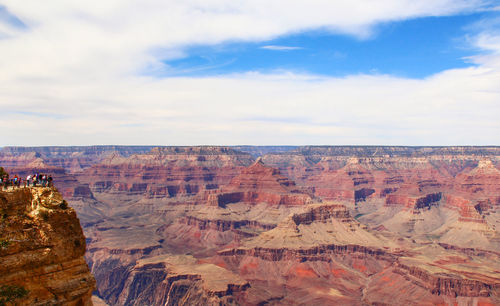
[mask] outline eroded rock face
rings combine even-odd
[[[223,207],[228,204],[241,202],[254,204],[265,203],[272,205],[302,205],[313,202],[311,196],[306,193],[306,190],[302,190],[296,186],[295,182],[280,174],[279,170],[265,165],[260,158],[254,164],[242,170],[240,174],[232,179],[228,185],[213,193],[209,194],[208,200],[210,205]]]
[[[97,295],[111,305],[202,304],[335,304],[349,305],[372,304],[407,305],[424,304],[499,305],[500,237],[496,228],[500,222],[500,147],[309,147],[285,148],[163,147],[151,150],[121,147],[98,150],[74,149],[10,149],[0,155],[0,163],[19,172],[40,169],[56,176],[56,186],[66,195],[79,214],[88,240],[87,260],[97,280]]]
[[[415,235],[426,234],[434,236],[446,243],[453,242],[462,246],[471,245],[496,250],[500,248],[497,226],[500,191],[500,148],[495,147],[300,147],[292,151],[266,154],[263,159],[266,164],[280,169],[281,173],[293,179],[298,185],[313,189],[316,197],[325,200],[333,200],[345,204],[353,214],[358,216],[359,220],[373,228],[382,228],[403,235]]]
[[[110,156],[116,155],[126,157],[135,154],[139,154],[148,152],[154,147],[150,146],[66,146],[62,147],[54,146],[48,147],[4,147],[0,152],[0,164],[7,168],[13,168],[24,167],[30,163],[38,163],[42,162],[48,166],[63,168],[70,172],[79,172],[97,163]]]
[[[497,192],[498,168],[500,148],[496,147],[475,148],[471,147],[428,147],[424,148],[412,147],[302,147],[292,151],[279,153],[271,153],[263,156],[263,161],[268,165],[278,168],[285,175],[289,177],[302,186],[309,186],[315,189],[317,195],[325,199],[346,200],[350,201],[354,198],[361,201],[368,199],[373,199],[402,190],[402,194],[419,196],[423,192],[438,190],[445,191],[458,189],[479,194],[484,190]],[[479,189],[477,184],[485,185]]]
[[[0,249],[0,284],[21,287],[28,291],[25,297],[19,298],[16,302],[25,305],[91,305],[91,296],[95,286],[95,282],[84,259],[85,249],[85,239],[77,217],[75,211],[64,202],[62,197],[54,188],[23,188],[0,191],[0,201],[1,219],[0,238],[3,243]]]
[[[438,205],[438,204],[442,197],[442,193],[431,193],[424,196],[418,197],[405,196],[398,194],[391,194],[386,196],[385,201],[385,205],[387,206],[402,205],[407,208],[413,210],[417,212],[421,209],[430,209],[434,205]]]
[[[191,305],[195,304],[212,305],[234,305],[238,296],[244,293],[249,287],[249,283],[232,272],[213,264],[200,262],[190,256],[179,256],[163,255],[138,261],[127,276],[126,285],[126,290],[122,291],[118,299],[118,304],[127,305],[175,305],[182,304]]]
[[[316,300],[325,303],[340,303],[351,304],[372,303],[403,304],[476,303],[497,303],[500,290],[500,279],[496,271],[498,254],[494,253],[484,256],[474,253],[463,254],[448,246],[431,244],[421,245],[408,241],[392,241],[361,226],[349,216],[347,210],[339,205],[318,204],[307,208],[304,212],[293,214],[273,229],[247,241],[241,247],[228,250],[220,251],[218,255],[232,271],[239,271],[240,275],[251,281],[247,296],[251,303],[258,303],[258,286],[267,286],[268,299],[279,299],[282,304],[293,303],[289,296],[280,296],[280,286],[286,284],[288,290],[301,292],[311,300]],[[404,293],[409,291],[418,293],[418,302]],[[490,266],[478,266],[473,262],[486,260]],[[333,295],[317,288],[334,288]],[[395,287],[402,289],[388,291],[380,288]]]
[[[225,185],[245,167],[253,162],[251,155],[222,147],[180,147],[178,148],[156,148],[145,154],[138,154],[127,157],[113,156],[86,170],[80,175],[80,180],[88,183],[92,191],[116,195],[134,196],[138,199],[157,199],[170,200],[174,204],[178,198],[187,197],[193,203],[199,203],[206,191],[213,190]]]

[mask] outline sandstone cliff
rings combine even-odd
[[[266,203],[272,205],[302,205],[312,202],[311,196],[305,193],[307,192],[296,187],[295,182],[280,174],[279,170],[265,165],[260,158],[254,164],[242,170],[240,174],[232,179],[228,185],[210,194],[208,198],[209,205],[224,207],[226,204],[242,202],[255,204],[262,203]]]
[[[17,305],[92,305],[90,299],[96,283],[84,259],[85,247],[85,239],[75,212],[54,188],[23,188],[0,191],[0,284],[4,290],[14,292],[11,297]]]

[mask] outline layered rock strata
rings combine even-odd
[[[237,299],[249,286],[248,282],[232,272],[213,264],[200,262],[190,256],[179,256],[163,255],[140,260],[136,264],[130,271],[125,282],[125,290],[119,295],[117,303],[123,305],[191,305],[195,304],[202,305],[234,305]]]
[[[91,296],[95,286],[95,282],[84,259],[85,249],[85,239],[75,212],[63,199],[61,195],[53,188],[40,188],[23,188],[0,191],[0,210],[2,221],[0,227],[0,240],[2,244],[0,248],[0,285],[24,289],[26,294],[13,302],[25,305],[92,305]]]
[[[306,191],[296,186],[295,182],[280,174],[279,170],[265,165],[259,157],[254,164],[242,170],[240,174],[232,179],[229,184],[216,191],[209,194],[208,199],[209,205],[218,206],[223,207],[228,204],[241,202],[254,204],[265,203],[272,205],[303,205],[312,202],[312,198]]]
[[[56,186],[64,193],[81,216],[89,248],[87,259],[97,279],[99,297],[111,305],[171,303],[270,304],[379,304],[418,305],[422,304],[477,305],[500,304],[498,297],[500,237],[496,227],[500,225],[500,147],[494,147],[237,147],[163,147],[138,152],[132,147],[84,153],[82,148],[66,149],[43,148],[10,149],[0,155],[0,163],[19,171],[39,168],[57,177]],[[221,276],[222,284],[216,286],[211,274]]]
[[[124,194],[147,200],[152,199],[172,199],[174,203],[177,198],[185,197],[194,202],[199,202],[204,192],[216,189],[228,183],[242,168],[251,164],[254,160],[249,154],[222,147],[201,147],[187,148],[182,147],[178,148],[156,148],[145,154],[137,154],[126,157],[113,156],[86,170],[80,175],[80,180],[88,183],[94,192],[113,194],[117,195]]]
[[[250,303],[265,302],[257,298],[256,289],[266,285],[271,296],[266,299],[278,299],[282,304],[291,303],[290,297],[279,295],[281,284],[286,284],[289,290],[306,291],[308,298],[323,303],[359,304],[364,303],[385,303],[392,304],[396,299],[399,303],[414,304],[413,300],[401,295],[399,291],[380,293],[380,289],[374,289],[388,284],[392,286],[398,282],[398,286],[420,293],[418,303],[441,303],[458,301],[497,303],[500,290],[500,277],[496,271],[498,255],[492,255],[486,258],[465,256],[437,245],[419,245],[403,240],[398,243],[371,232],[351,218],[343,205],[330,205],[318,204],[305,208],[304,212],[294,213],[273,229],[251,239],[238,248],[220,251],[218,255],[232,271],[237,271],[250,282],[249,297]],[[478,267],[473,261],[488,261],[490,266]],[[335,294],[329,295],[324,291],[316,288],[331,288]],[[362,295],[352,291],[356,287]]]

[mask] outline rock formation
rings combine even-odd
[[[181,197],[186,197],[195,202],[199,200],[198,196],[209,190],[217,189],[219,186],[227,184],[232,178],[238,174],[240,169],[252,163],[253,159],[249,154],[236,151],[230,148],[210,147],[187,148],[181,147],[179,148],[156,148],[145,154],[138,154],[127,157],[112,156],[87,169],[80,175],[81,181],[88,183],[93,191],[115,195],[137,196],[137,198],[171,200],[175,201]]]
[[[220,251],[218,255],[232,271],[238,271],[250,284],[248,303],[261,303],[258,297],[263,286],[270,295],[266,300],[278,300],[285,305],[296,302],[296,295],[282,296],[282,286],[286,286],[291,292],[302,292],[300,303],[309,303],[313,301],[324,304],[338,303],[347,304],[392,304],[396,300],[403,304],[411,304],[415,302],[414,298],[401,293],[408,291],[419,292],[418,304],[433,304],[451,301],[458,297],[469,302],[480,301],[497,302],[500,286],[500,279],[496,269],[498,254],[491,254],[488,259],[472,254],[465,256],[439,245],[420,245],[404,240],[391,241],[382,235],[373,233],[353,219],[342,205],[317,204],[307,207],[301,212],[292,214],[275,228],[248,241],[238,248]],[[380,295],[381,287],[397,285],[402,291],[390,291]],[[486,259],[491,266],[478,266],[473,262]]]
[[[239,202],[256,204],[261,203],[266,203],[272,205],[302,205],[312,202],[311,196],[306,193],[306,191],[296,187],[295,183],[286,177],[282,176],[277,169],[265,165],[260,158],[250,166],[242,170],[240,174],[232,179],[229,184],[217,191],[210,193],[208,199],[209,205],[224,207],[226,204]]]
[[[84,259],[85,249],[85,239],[75,212],[54,188],[23,188],[0,191],[0,211],[2,220],[0,226],[0,283],[2,290],[15,290],[19,293],[13,302],[25,305],[92,305],[91,296],[95,286],[95,282]]]
[[[497,228],[500,224],[500,147],[244,147],[206,147],[89,147],[5,148],[0,151],[0,164],[12,172],[24,175],[36,170],[53,175],[57,186],[79,214],[87,239],[86,259],[97,281],[97,297],[112,305],[176,304],[338,304],[349,305],[372,304],[407,305],[422,304],[499,305],[500,267],[500,238]]]
[[[122,291],[118,298],[117,303],[123,305],[177,305],[181,304],[190,305],[229,305],[234,303],[238,295],[242,294],[249,286],[248,282],[237,275],[223,268],[213,264],[201,262],[190,256],[176,255],[162,255],[139,260],[128,274],[125,283],[126,290]],[[143,284],[149,285],[144,289]]]

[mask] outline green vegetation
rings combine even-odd
[[[0,249],[2,249],[6,248],[10,245],[11,241],[7,239],[0,239]]]
[[[66,200],[63,200],[61,204],[59,204],[59,207],[64,210],[68,208],[68,202],[67,204]]]
[[[358,214],[354,217],[355,220],[356,218],[356,220],[366,214],[360,213]]]
[[[8,175],[8,174],[4,169],[3,167],[0,167],[0,177],[2,177],[6,175]]]
[[[25,297],[29,292],[29,291],[24,288],[25,287],[14,285],[1,285],[0,288],[0,306],[4,306],[7,302],[12,302],[17,299]]]

